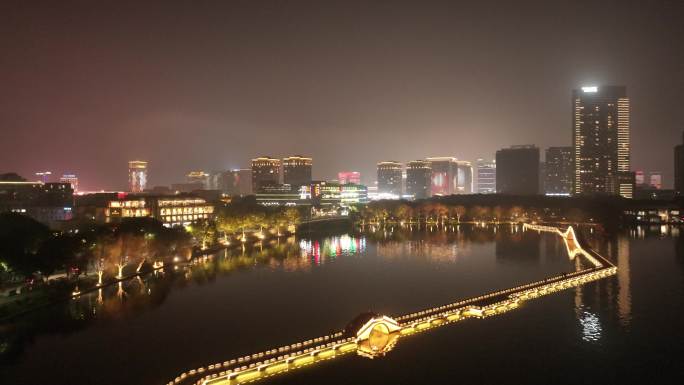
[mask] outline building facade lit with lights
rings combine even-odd
[[[402,194],[402,164],[395,161],[382,161],[377,164],[377,185],[379,194],[389,194],[399,196]]]
[[[147,169],[148,163],[145,161],[128,161],[128,171],[129,191],[133,193],[138,193],[142,192],[146,189],[148,180],[148,173]]]
[[[496,165],[495,161],[486,161],[482,159],[478,159],[476,163],[477,186],[476,191],[479,194],[491,194],[496,193]]]
[[[298,186],[294,186],[287,184],[267,185],[263,187],[257,192],[256,197],[257,203],[264,206],[308,206],[306,205],[344,207],[356,204],[363,204],[368,202],[368,192],[366,186],[355,184],[341,184],[335,181],[313,181],[310,185]]]
[[[454,194],[457,188],[457,182],[458,168],[457,159],[453,157],[432,157],[425,159],[430,162],[432,170],[431,183],[431,196],[442,196]]]
[[[472,194],[474,185],[473,181],[474,177],[473,172],[473,168],[471,163],[467,161],[460,161],[456,160],[457,168],[456,189],[454,193],[459,194]]]
[[[293,186],[289,184],[271,184],[261,187],[256,193],[256,199],[257,203],[263,206],[273,207],[284,206],[300,206],[311,205],[311,186],[306,185],[300,186]]]
[[[207,172],[201,171],[191,171],[186,175],[186,179],[187,183],[200,185],[202,189],[210,189],[210,176]]]
[[[574,165],[573,194],[599,194],[618,195],[632,199],[634,190],[634,175],[630,169],[630,102],[624,86],[612,86],[598,87],[592,86],[573,90],[573,135]]]
[[[539,179],[540,153],[539,148],[533,145],[517,145],[509,148],[501,149],[496,152],[496,187],[497,193],[517,195],[534,195],[539,194]]]
[[[268,157],[258,157],[251,160],[252,182],[252,191],[257,192],[262,187],[266,185],[274,185],[280,183],[280,172],[282,163],[280,159]]]
[[[66,183],[70,184],[74,193],[78,192],[78,188],[79,182],[78,177],[74,174],[63,174],[59,182],[62,183]]]
[[[199,220],[208,220],[213,218],[215,208],[204,199],[190,195],[186,196],[180,195],[172,196],[146,197],[146,201],[150,204],[150,208],[154,217],[159,220],[166,226],[172,227],[175,226],[186,226]]]
[[[293,186],[308,186],[312,180],[312,158],[299,156],[292,156],[283,158],[282,165],[283,163],[283,183]]]
[[[338,173],[338,180],[340,184],[361,184],[361,176],[360,172],[352,171],[343,171]]]
[[[346,206],[354,204],[364,204],[368,202],[368,187],[358,184],[341,184],[337,182],[329,181],[314,181],[311,185],[311,199],[313,204],[317,206]]]
[[[205,220],[212,219],[214,214],[214,206],[208,203],[204,199],[194,196],[185,194],[162,196],[127,194],[119,194],[107,201],[103,213],[103,218],[105,223],[117,222],[124,218],[152,217],[160,221],[167,227],[180,226],[187,226],[199,220]]]
[[[426,160],[414,160],[416,161],[411,161],[406,164],[406,194],[411,196],[415,199],[423,199],[431,197],[431,188],[432,170],[431,163]]]
[[[567,147],[550,147],[546,149],[545,156],[544,181],[544,190],[545,194],[550,195],[569,196],[572,192],[574,169],[573,164],[574,160],[573,151],[573,147],[569,146]]]

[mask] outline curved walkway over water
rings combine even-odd
[[[542,232],[553,232],[564,239],[569,258],[584,258],[590,267],[571,273],[561,275],[440,306],[392,318],[385,316],[371,317],[353,336],[346,332],[339,332],[280,347],[184,372],[168,383],[168,385],[182,384],[209,385],[235,385],[255,381],[354,352],[371,358],[383,355],[393,348],[400,338],[470,318],[478,319],[496,315],[515,309],[526,301],[616,274],[617,270],[616,266],[592,250],[579,239],[571,226],[563,230],[557,227],[532,224],[524,224],[524,229]]]

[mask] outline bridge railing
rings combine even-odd
[[[564,239],[569,253],[581,255],[588,259],[595,266],[574,272],[560,275],[506,289],[501,290],[448,304],[404,315],[394,318],[405,328],[413,328],[421,323],[425,325],[424,330],[460,319],[460,314],[470,308],[470,312],[462,313],[467,317],[484,317],[501,313],[516,307],[520,301],[571,287],[577,286],[589,281],[599,279],[616,273],[617,269],[612,263],[589,248],[584,249],[571,226],[564,231],[552,226],[525,224],[527,229],[552,232],[560,235]],[[333,352],[324,359],[330,359],[338,355],[338,348],[345,347],[339,353],[346,353],[356,350],[355,337],[345,337],[344,332],[337,332],[332,334],[280,347],[195,369],[182,373],[167,385],[173,385],[192,382],[196,385],[233,384],[252,381],[276,374],[267,372],[271,368],[277,372],[290,370],[290,362],[302,362],[298,367],[316,362],[316,357],[324,352]],[[479,305],[475,304],[501,296],[501,301]],[[567,246],[569,238],[573,241],[574,247]],[[281,369],[274,366],[286,365]],[[306,358],[307,354],[313,358]]]

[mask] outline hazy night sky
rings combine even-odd
[[[76,172],[84,189],[123,189],[127,183],[127,160],[138,159],[150,161],[150,187],[184,180],[184,174],[193,169],[215,170],[247,166],[252,156],[302,154],[314,157],[314,178],[335,178],[337,170],[360,170],[366,183],[375,179],[375,162],[390,159],[403,162],[428,156],[455,156],[461,159],[492,158],[496,149],[513,144],[535,144],[544,147],[571,144],[571,89],[588,84],[626,84],[632,104],[632,169],[664,170],[667,186],[672,186],[673,146],[680,142],[684,125],[680,116],[684,103],[684,1],[506,1],[440,2],[231,1],[143,4],[114,2],[3,1],[0,7],[0,172],[16,171],[32,180],[35,171]]]

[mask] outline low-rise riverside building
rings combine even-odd
[[[368,202],[368,190],[366,186],[362,185],[347,183],[349,184],[341,184],[336,182],[326,181],[313,182],[311,188],[311,195],[314,205],[327,206],[335,205],[340,206],[344,206],[352,204],[364,204]]]
[[[256,200],[260,205],[273,207],[282,206],[298,206],[311,205],[311,187],[306,185],[300,186],[293,186],[289,184],[272,184],[260,187],[256,194]]]
[[[76,210],[79,218],[104,223],[117,222],[125,218],[151,217],[161,221],[166,227],[181,226],[186,226],[198,220],[213,219],[215,207],[204,199],[190,194],[166,195],[158,195],[115,193],[102,193],[89,196],[79,197]]]

